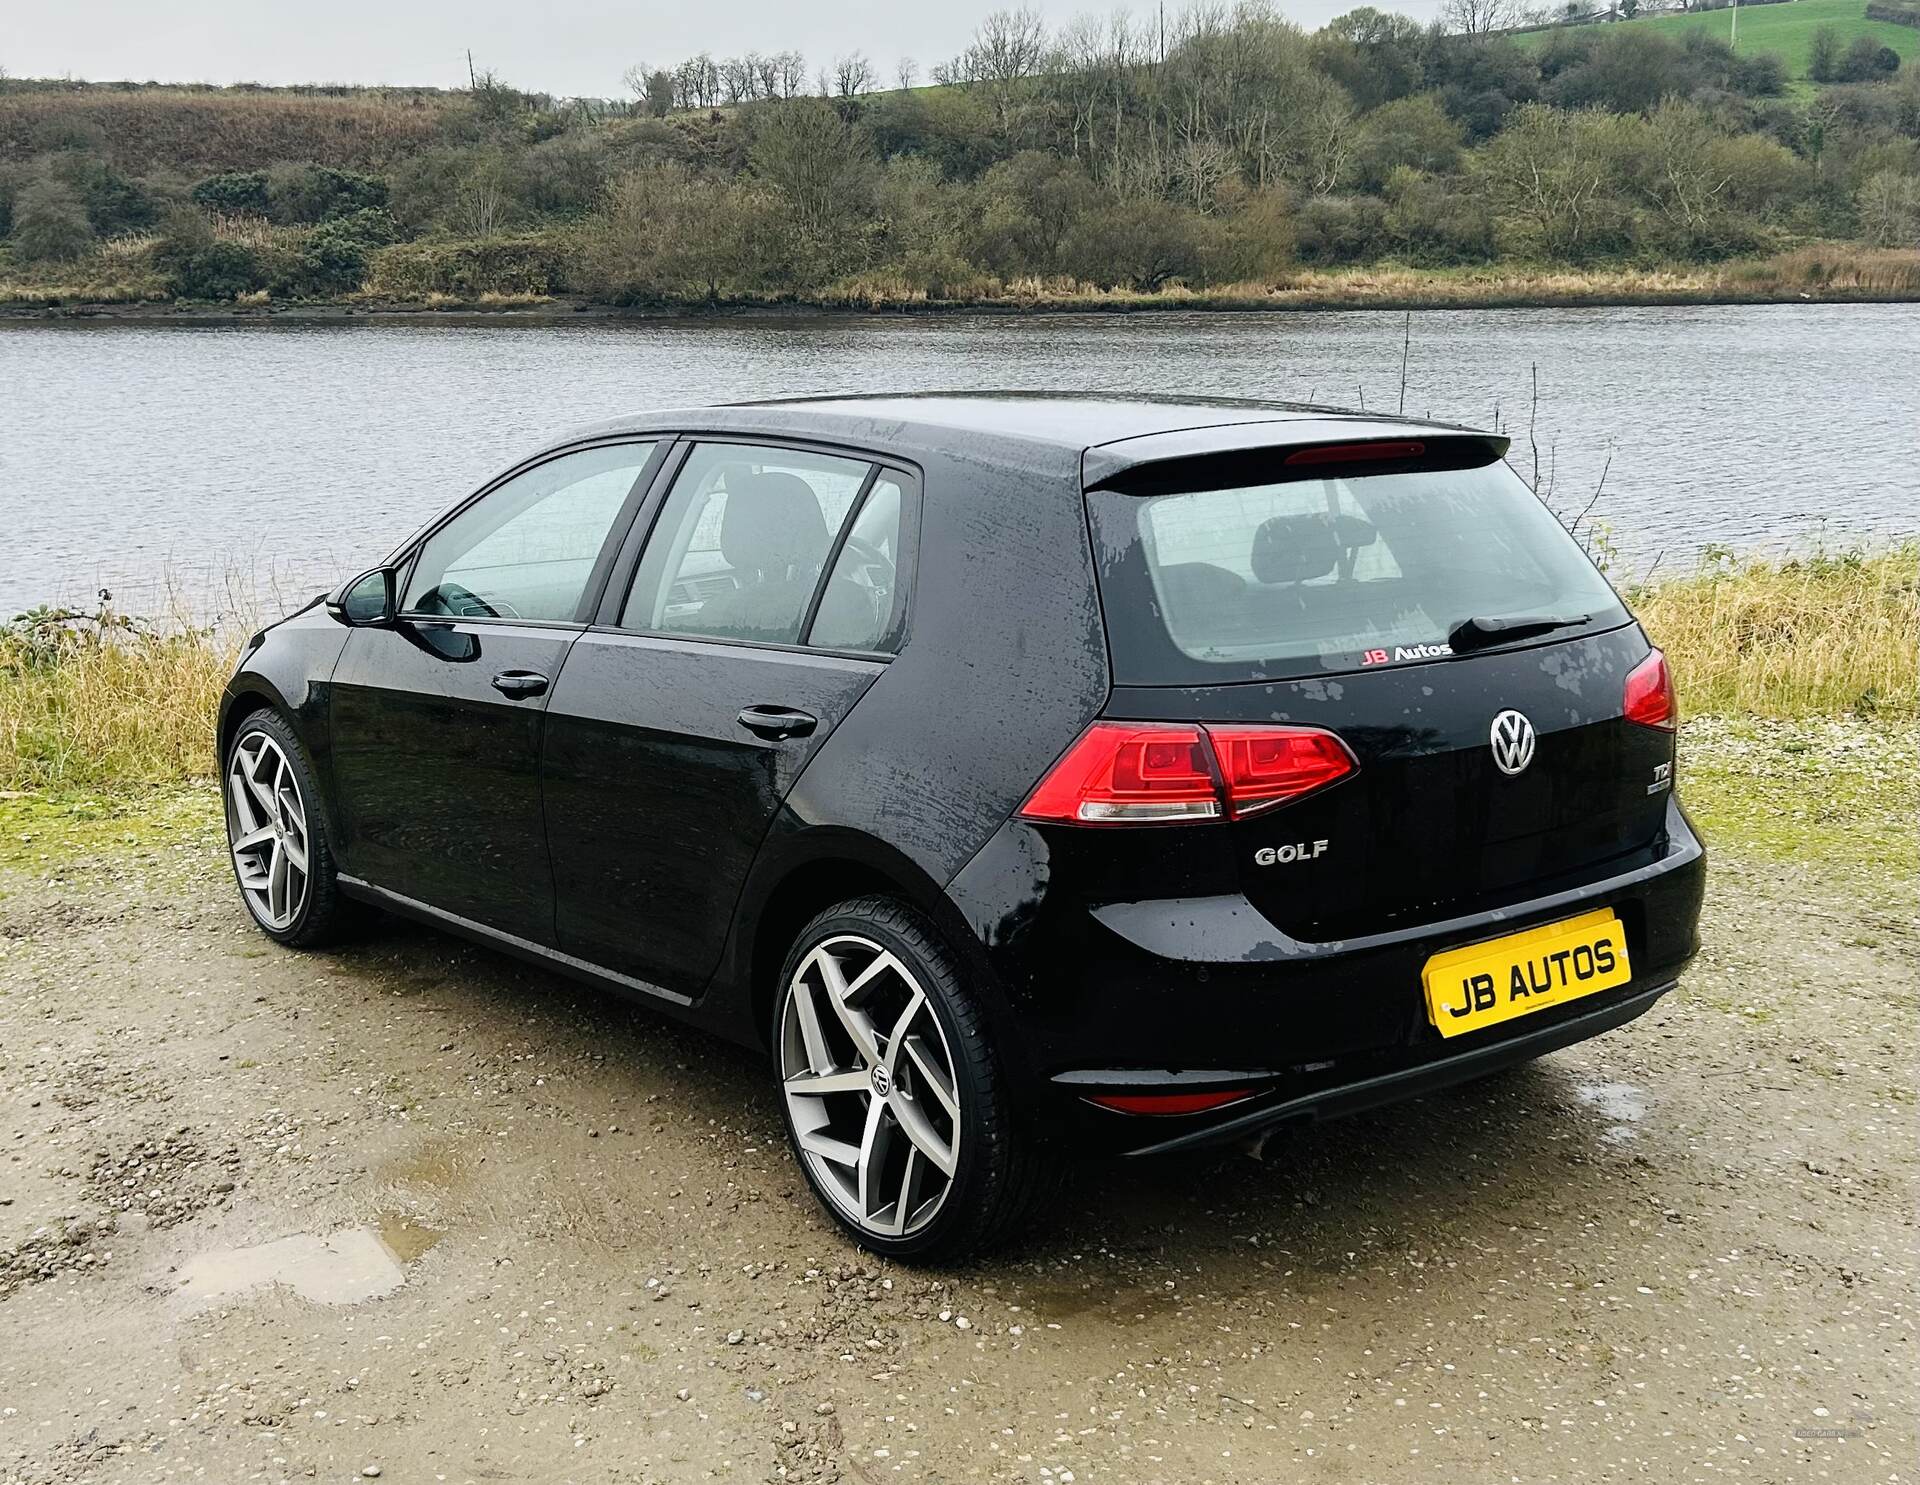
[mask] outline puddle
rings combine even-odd
[[[389,1295],[406,1282],[405,1266],[430,1249],[442,1236],[438,1231],[395,1216],[368,1228],[347,1229],[323,1235],[299,1234],[253,1246],[202,1253],[182,1264],[176,1276],[176,1292],[196,1303],[206,1303],[270,1285],[283,1285],[310,1302],[334,1305],[359,1303]]]
[[[1633,1139],[1637,1132],[1632,1126],[1646,1114],[1647,1096],[1644,1090],[1635,1085],[1618,1082],[1575,1084],[1573,1091],[1580,1102],[1596,1111],[1602,1118],[1612,1121],[1601,1137],[1609,1143],[1622,1143]]]

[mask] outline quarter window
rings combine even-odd
[[[744,444],[708,443],[695,446],[678,474],[649,540],[621,618],[622,628],[774,644],[797,645],[836,537],[872,469],[863,461]]]
[[[893,651],[897,646],[904,609],[900,577],[903,489],[897,477],[884,473],[875,480],[845,538],[806,638],[810,646],[861,651]]]
[[[575,619],[596,559],[614,522],[646,466],[655,446],[649,442],[586,449],[550,460],[505,482],[456,516],[425,541],[410,577],[403,609],[408,613],[466,618],[485,617],[566,622]]]

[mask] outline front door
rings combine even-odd
[[[553,885],[541,808],[539,763],[548,697],[608,562],[613,541],[638,498],[654,444],[626,443],[576,450],[519,472],[458,511],[423,541],[407,575],[398,619],[389,627],[356,628],[335,670],[329,707],[333,776],[346,870],[371,884],[534,943],[553,944]]]
[[[679,994],[697,994],[718,961],[744,881],[775,814],[812,755],[883,669],[902,632],[913,485],[909,476],[853,459],[745,443],[695,444],[673,482],[624,601],[602,609],[614,622],[588,630],[572,647],[548,710],[543,773],[562,950]]]

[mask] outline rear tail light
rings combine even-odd
[[[1144,723],[1096,721],[1044,777],[1018,813],[1028,820],[1087,824],[1184,823],[1242,817],[1316,791],[1355,771],[1358,763],[1336,735],[1313,728]]]
[[[1671,731],[1675,728],[1677,717],[1676,697],[1665,655],[1657,648],[1630,672],[1625,683],[1624,716],[1635,723]]]
[[[1183,1114],[1208,1111],[1246,1100],[1254,1096],[1253,1089],[1233,1089],[1202,1092],[1096,1095],[1087,1095],[1087,1101],[1097,1106],[1124,1113],[1158,1115]]]

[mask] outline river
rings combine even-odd
[[[820,316],[526,323],[502,319],[0,324],[0,617],[40,602],[86,602],[103,586],[133,612],[274,613],[366,564],[498,468],[567,427],[627,410],[819,391],[1045,388],[1278,397],[1394,410],[1401,402],[1404,317],[1399,312],[911,317]],[[1516,468],[1552,474],[1549,502],[1570,520],[1591,504],[1619,573],[1688,570],[1709,547],[1769,552],[1880,541],[1920,530],[1920,306],[1813,305],[1416,312],[1405,348],[1405,410],[1512,432]]]

